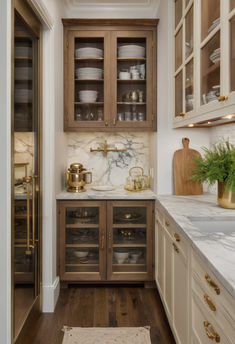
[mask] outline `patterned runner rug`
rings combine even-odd
[[[68,327],[64,325],[64,335],[63,344],[151,344],[150,333],[150,327],[134,327],[100,328],[96,327],[92,328]]]

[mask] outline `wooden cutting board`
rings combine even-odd
[[[199,152],[195,150],[189,148],[189,138],[183,138],[182,141],[183,145],[183,149],[177,150],[174,154],[174,187],[175,195],[199,195],[203,194],[203,186],[193,181],[187,180],[193,175],[192,169],[196,167],[194,162],[193,157],[197,156],[201,156]]]

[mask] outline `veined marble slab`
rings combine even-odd
[[[86,192],[78,193],[72,193],[65,191],[64,191],[56,195],[57,200],[111,200],[128,200],[126,199],[133,200],[154,200],[156,199],[156,195],[153,191],[149,190],[145,190],[138,192],[134,192],[126,191],[123,186],[116,187],[115,190],[105,192],[92,190],[91,186],[86,186]]]
[[[216,195],[203,195],[199,196],[158,196],[156,206],[168,216],[175,224],[179,230],[190,242],[192,246],[198,254],[205,262],[218,279],[230,294],[235,298],[235,210],[231,210],[222,208],[217,205]],[[210,221],[226,219],[234,220],[234,228],[226,232],[222,227],[220,232],[211,230],[206,231],[196,227],[192,224],[189,217],[206,218]]]

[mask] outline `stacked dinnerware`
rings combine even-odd
[[[15,70],[15,79],[18,80],[32,80],[32,67],[16,67]]]
[[[123,45],[118,47],[118,57],[123,58],[130,57],[137,58],[141,58],[145,57],[145,48],[139,45]]]
[[[214,64],[219,61],[220,61],[220,48],[217,48],[217,50],[216,48],[210,56],[210,59],[213,64]]]
[[[27,102],[31,102],[32,100],[32,90],[26,89],[22,89],[16,88],[15,91],[15,96],[14,94],[15,102],[22,103]]]
[[[18,57],[25,57],[32,58],[32,47],[24,46],[15,46],[14,51],[15,51],[15,55],[16,59]]]
[[[210,33],[218,24],[219,26],[220,20],[220,18],[216,18],[218,19],[215,19],[210,27],[209,26],[208,33]]]
[[[103,56],[103,50],[101,49],[90,47],[85,47],[83,48],[79,48],[75,50],[75,57],[80,58],[102,58]]]
[[[80,91],[79,92],[79,98],[81,102],[87,103],[91,103],[96,102],[98,94],[98,92],[97,91],[89,90],[82,90]]]
[[[208,103],[212,101],[217,100],[216,92],[214,89],[213,91],[209,91],[207,94],[206,99]]]
[[[77,79],[101,79],[102,77],[102,69],[98,68],[85,67],[83,68],[78,68],[75,70],[75,74]]]

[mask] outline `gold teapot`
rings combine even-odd
[[[86,170],[81,163],[74,163],[72,164],[71,164],[66,173],[67,189],[68,192],[72,192],[76,193],[85,192],[86,190],[84,186],[87,184],[91,184],[92,180],[92,173],[87,171]]]

